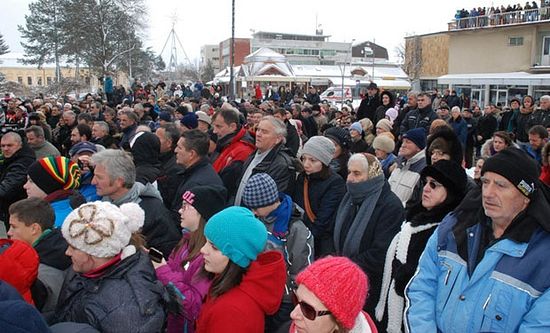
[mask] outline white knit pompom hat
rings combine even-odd
[[[140,229],[143,225],[145,216],[144,212],[137,203],[126,203],[119,207],[107,202],[98,201],[84,204],[71,212],[64,221],[62,228],[62,233],[67,242],[73,247],[90,255],[100,258],[108,258],[113,257],[120,253],[129,243],[131,235]]]

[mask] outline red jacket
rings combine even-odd
[[[243,126],[241,128],[226,147],[223,148],[219,155],[216,159],[213,164],[214,169],[218,173],[234,161],[238,161],[245,162],[250,155],[255,149],[255,145],[251,141],[251,137],[248,142],[245,137],[247,135],[247,131]]]
[[[241,284],[222,295],[216,298],[207,297],[197,322],[196,333],[219,332],[230,333],[234,332],[263,333],[265,324],[264,315],[271,315],[278,311],[283,295],[286,278],[286,267],[281,253],[274,251],[269,251],[261,254],[249,267],[242,280]]]
[[[542,182],[548,186],[550,186],[550,165],[543,165],[541,169],[541,172],[539,178]]]

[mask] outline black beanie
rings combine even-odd
[[[488,171],[496,173],[502,176],[511,182],[524,196],[529,197],[534,193],[540,173],[540,169],[534,160],[522,150],[514,147],[509,147],[494,155],[485,161],[481,171],[481,175]]]
[[[433,164],[426,166],[421,173],[422,177],[430,176],[443,185],[447,190],[447,192],[461,198],[465,195],[467,184],[467,177],[464,169],[460,165],[453,161],[445,160],[440,160]]]
[[[339,145],[343,148],[348,149],[351,143],[351,137],[349,131],[341,127],[331,127],[324,132],[324,136],[334,140]]]
[[[182,200],[193,206],[206,221],[215,214],[224,209],[226,205],[227,192],[225,187],[217,185],[206,185],[202,186],[197,186],[193,187],[184,193],[182,197]]]

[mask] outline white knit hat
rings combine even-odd
[[[328,166],[334,155],[336,149],[334,144],[331,140],[326,137],[320,136],[313,136],[305,143],[301,154],[307,154],[312,156],[318,160],[323,164]]]
[[[113,257],[120,253],[129,243],[131,235],[137,231],[143,226],[145,215],[143,210],[135,203],[126,203],[119,207],[107,202],[98,201],[84,204],[71,212],[64,221],[62,228],[62,233],[64,238],[72,247],[91,255],[100,258],[108,258]]]

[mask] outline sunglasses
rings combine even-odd
[[[292,293],[292,298],[294,306],[295,305],[300,305],[300,309],[305,318],[309,320],[314,321],[315,320],[317,316],[323,316],[327,315],[332,314],[331,312],[327,310],[323,311],[317,311],[314,307],[309,304],[302,301],[299,301],[295,293]]]
[[[433,188],[433,190],[439,187],[440,187],[444,186],[440,183],[434,180],[427,180],[427,183],[432,190]]]

